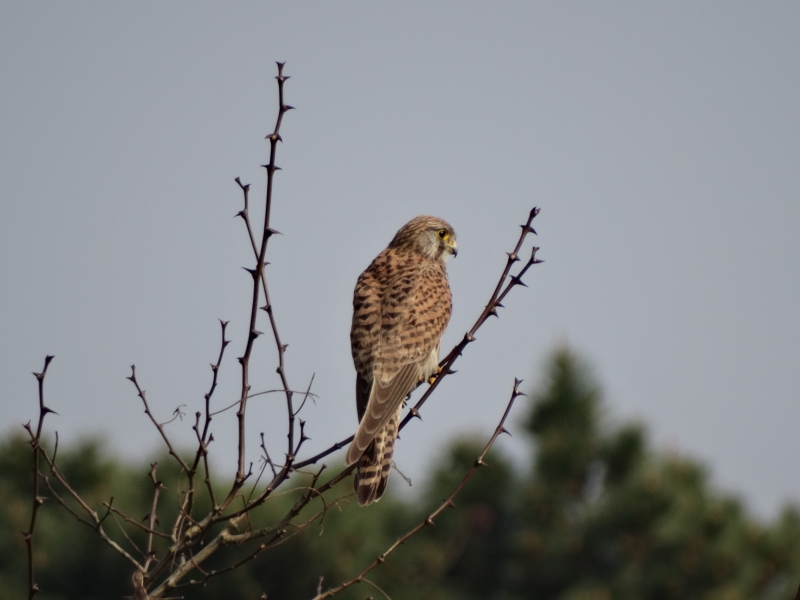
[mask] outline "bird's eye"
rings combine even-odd
[[[448,235],[446,230],[444,229],[442,229],[438,231],[438,235],[441,239],[445,239],[447,236]]]

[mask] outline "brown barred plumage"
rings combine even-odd
[[[450,318],[452,303],[444,261],[456,252],[455,232],[446,222],[435,217],[422,216],[414,219],[399,230],[390,244],[359,277],[354,294],[354,310],[351,334],[351,348],[357,373],[356,390],[357,409],[360,424],[346,457],[347,465],[357,463],[354,483],[359,503],[365,505],[379,499],[385,490],[392,462],[393,453],[403,401],[416,385],[436,372],[440,339]]]

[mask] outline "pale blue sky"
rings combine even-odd
[[[133,362],[155,408],[165,417],[179,404],[199,407],[218,348],[217,318],[230,320],[233,343],[224,363],[217,403],[235,399],[249,302],[250,249],[236,214],[242,203],[233,177],[241,176],[259,197],[275,111],[274,60],[288,60],[287,102],[297,107],[284,122],[272,224],[284,234],[271,242],[269,275],[292,385],[303,389],[314,372],[318,403],[305,409],[313,451],[351,434],[356,422],[348,340],[351,294],[356,277],[405,221],[422,212],[442,216],[458,230],[459,258],[449,264],[456,309],[444,342],[446,350],[464,334],[485,303],[529,207],[542,206],[537,226],[544,264],[529,274],[530,289],[513,293],[500,320],[488,324],[424,412],[424,421],[403,432],[397,463],[416,483],[444,438],[463,431],[489,431],[501,413],[515,375],[535,383],[543,357],[563,339],[590,359],[605,387],[611,416],[646,421],[659,446],[706,461],[717,486],[742,495],[759,515],[771,516],[784,501],[800,498],[800,272],[800,34],[800,4],[728,2],[346,3],[69,2],[5,3],[0,24],[0,341],[0,426],[6,431],[35,416],[35,379],[46,352],[56,355],[47,382],[48,403],[61,414],[48,422],[67,440],[103,430],[122,455],[139,459],[158,443],[126,377]],[[277,397],[251,405],[251,458],[256,461],[258,431],[282,437],[284,416]],[[273,346],[263,342],[255,356],[255,390],[275,387]],[[233,416],[215,420],[219,466],[233,464]],[[174,428],[176,438],[191,440],[187,422]],[[521,457],[520,434],[503,447]]]

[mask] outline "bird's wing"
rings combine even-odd
[[[386,287],[382,303],[380,336],[373,365],[373,379],[366,408],[346,458],[347,464],[352,464],[360,457],[381,429],[395,413],[409,392],[413,390],[419,380],[428,377],[434,369],[439,343],[451,313],[451,297],[444,266],[417,261],[403,266],[391,285]]]

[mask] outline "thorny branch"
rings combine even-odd
[[[336,587],[328,589],[325,593],[318,593],[313,600],[323,600],[333,596],[353,585],[365,580],[365,575],[384,562],[389,555],[427,525],[433,525],[435,519],[448,507],[455,507],[454,500],[478,468],[485,465],[484,461],[485,457],[501,433],[508,433],[504,425],[516,398],[522,394],[519,390],[519,386],[522,380],[515,379],[510,399],[504,412],[494,432],[481,453],[476,459],[472,466],[455,489],[438,507],[423,520],[399,538],[384,552],[376,558],[356,576]]]
[[[131,370],[132,374],[127,378],[133,383],[137,390],[137,394],[142,401],[144,406],[145,412],[159,432],[167,447],[169,454],[174,457],[183,470],[187,472],[190,471],[189,467],[175,450],[167,435],[162,423],[159,423],[151,411],[147,400],[145,391],[140,386],[136,377],[136,370],[135,365],[131,365]]]
[[[248,514],[263,503],[296,472],[319,461],[351,442],[352,436],[299,463],[296,458],[307,438],[304,421],[297,417],[312,393],[313,375],[305,392],[291,390],[285,371],[286,344],[281,341],[271,302],[265,270],[268,241],[277,232],[270,225],[277,146],[284,114],[293,108],[284,103],[284,63],[278,63],[278,113],[273,132],[266,137],[270,143],[270,163],[263,165],[267,173],[264,223],[259,236],[255,235],[249,213],[249,185],[235,178],[243,194],[244,208],[236,215],[244,221],[256,265],[248,270],[253,280],[248,333],[243,355],[237,359],[241,365],[241,392],[233,405],[212,412],[211,403],[225,351],[231,340],[226,339],[227,321],[221,321],[221,343],[216,363],[211,364],[212,382],[204,398],[204,410],[195,412],[194,429],[197,445],[193,460],[187,462],[178,453],[165,432],[166,422],[159,422],[151,411],[145,392],[140,386],[133,365],[130,378],[148,416],[186,478],[186,489],[178,488],[178,514],[170,528],[158,527],[159,497],[165,486],[156,478],[156,463],[151,465],[150,478],[155,489],[146,525],[130,518],[109,502],[102,502],[106,512],[102,517],[74,490],[56,465],[57,442],[52,456],[40,445],[44,416],[52,411],[43,404],[43,380],[52,356],[47,357],[42,373],[35,374],[39,382],[40,414],[36,432],[27,424],[33,452],[33,505],[29,530],[25,533],[29,562],[29,600],[37,592],[33,568],[33,536],[38,508],[45,499],[39,495],[40,479],[58,504],[94,531],[112,548],[133,565],[134,599],[143,600],[166,597],[173,589],[198,584],[235,569],[304,530],[325,516],[327,509],[342,499],[328,503],[323,495],[352,473],[353,466],[345,468],[325,483],[319,484],[325,465],[314,472],[310,484],[289,491],[300,495],[288,511],[273,524],[253,529]],[[247,498],[241,489],[254,470],[251,462],[247,468],[245,449],[245,420],[248,399],[273,391],[285,395],[288,426],[286,451],[283,461],[272,461],[262,432],[263,464]],[[536,233],[530,225],[540,210],[533,208],[486,307],[468,333],[440,363],[440,371],[417,403],[412,407],[400,427],[406,426],[445,377],[454,372],[452,366],[490,315],[497,316],[506,295],[519,284],[529,267],[540,262],[533,247],[530,258],[514,276],[510,272],[529,233]],[[218,503],[209,468],[209,446],[214,439],[210,426],[215,415],[237,406],[238,450],[236,473],[228,493]],[[280,389],[251,394],[250,368],[253,346],[261,332],[256,329],[259,307],[268,316],[277,353]],[[518,391],[516,382],[510,403],[487,447],[451,497],[422,523],[408,533],[353,580],[323,593],[320,586],[317,597],[326,598],[360,581],[372,582],[363,577],[398,546],[440,514],[472,475],[499,434]],[[203,562],[224,546],[242,544],[259,540],[244,559],[213,571],[203,570]],[[138,560],[104,532],[103,522],[110,515],[142,560]],[[201,460],[210,507],[204,515],[193,515],[202,487],[196,482]],[[113,515],[119,515],[127,525],[138,528],[146,537],[146,551],[140,550]],[[298,518],[302,510],[319,497],[323,507],[310,517]],[[200,581],[183,581],[194,570],[204,575]],[[50,468],[49,475],[42,473],[39,464],[40,456]],[[268,465],[272,479],[258,487]],[[294,395],[303,396],[296,409],[293,403]],[[242,507],[231,508],[236,499],[241,500]],[[210,532],[213,526],[224,525],[221,531]],[[259,306],[263,293],[264,305]]]
[[[149,529],[147,541],[147,548],[145,561],[145,565],[143,571],[146,572],[151,562],[155,557],[153,549],[154,527],[157,521],[157,509],[159,496],[164,487],[161,481],[157,479],[156,473],[158,464],[159,463],[155,462],[151,464],[151,469],[149,475],[154,487],[153,499],[151,509],[149,516]]]
[[[239,409],[236,414],[239,421],[239,456],[236,480],[229,496],[230,501],[244,482],[245,448],[245,417],[248,395],[250,391],[249,376],[249,364],[254,341],[261,333],[256,328],[257,313],[261,288],[263,288],[265,304],[262,308],[268,315],[278,353],[278,363],[277,371],[286,396],[289,424],[287,462],[291,462],[293,452],[294,426],[294,411],[292,405],[292,393],[285,374],[284,355],[287,345],[282,343],[274,316],[265,275],[265,259],[268,242],[272,235],[278,232],[270,227],[273,185],[275,171],[280,169],[275,162],[278,141],[282,141],[280,130],[284,114],[294,108],[284,103],[284,83],[290,77],[283,75],[284,63],[278,62],[278,75],[279,111],[273,132],[266,137],[270,142],[270,162],[263,167],[267,170],[266,204],[260,249],[257,253],[257,264],[254,270],[248,270],[253,278],[253,289],[248,339],[244,354],[239,360],[242,366],[242,386]],[[256,243],[249,217],[248,196],[249,184],[243,185],[238,177],[237,182],[243,192],[245,207],[238,214],[245,222],[254,252],[256,251]]]
[[[24,540],[26,544],[28,563],[28,578],[29,600],[40,590],[35,581],[33,560],[34,540],[34,535],[38,511],[45,499],[39,495],[39,452],[44,419],[48,412],[54,412],[44,404],[44,382],[47,370],[54,356],[47,355],[45,359],[44,366],[40,373],[33,373],[38,382],[39,404],[39,416],[35,434],[29,422],[24,426],[31,436],[32,458],[32,505],[31,516],[28,531],[23,533]]]

